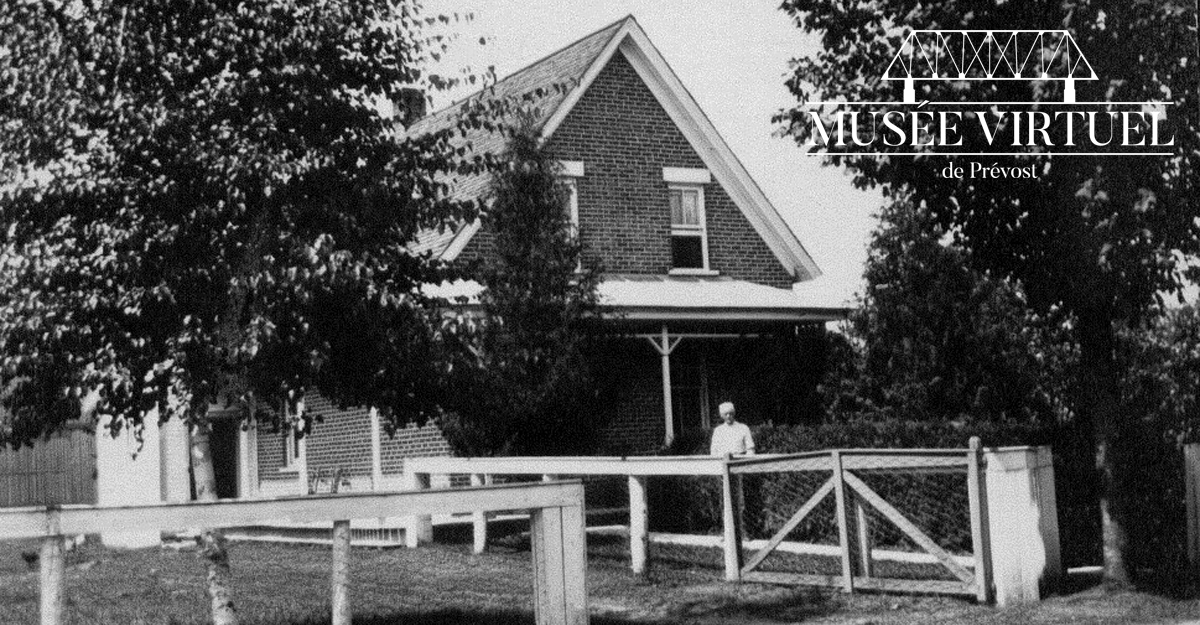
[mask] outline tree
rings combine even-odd
[[[445,278],[438,264],[408,254],[405,245],[418,229],[472,216],[475,206],[450,199],[443,175],[481,167],[449,142],[453,129],[407,138],[375,104],[405,85],[443,86],[449,79],[424,73],[423,60],[438,51],[441,38],[413,2],[362,0],[236,2],[216,0],[164,3],[145,0],[44,0],[0,4],[0,128],[0,384],[4,388],[0,443],[25,445],[73,420],[113,414],[112,428],[139,432],[169,418],[191,424],[194,478],[199,499],[215,498],[206,414],[211,405],[232,402],[258,407],[250,419],[276,421],[312,387],[343,405],[374,405],[394,423],[433,413],[443,367],[438,364],[440,315],[418,286]],[[214,623],[236,623],[227,558],[219,532],[203,534]]]
[[[1154,308],[1159,292],[1178,290],[1184,279],[1177,260],[1200,252],[1200,211],[1194,167],[1199,156],[1196,3],[1182,0],[1143,1],[1040,0],[1017,3],[926,3],[915,0],[883,0],[852,8],[832,0],[786,0],[782,7],[804,31],[821,33],[822,51],[814,58],[797,60],[788,84],[800,104],[780,117],[798,141],[806,141],[809,101],[876,102],[898,100],[898,85],[880,80],[880,72],[900,48],[902,29],[1067,29],[1087,58],[1104,60],[1096,81],[1078,83],[1078,101],[1170,101],[1168,117],[1175,146],[1171,157],[1049,156],[1010,145],[1024,156],[987,158],[1002,165],[1031,164],[1038,177],[1021,179],[945,178],[938,175],[947,157],[861,156],[848,147],[834,162],[846,164],[860,185],[881,185],[887,194],[910,197],[970,252],[969,259],[977,268],[1021,280],[1032,305],[1042,311],[1058,305],[1075,318],[1073,333],[1080,348],[1076,415],[1093,434],[1097,473],[1100,483],[1106,581],[1119,585],[1130,581],[1124,558],[1127,532],[1112,503],[1123,483],[1117,474],[1123,434],[1134,422],[1119,415],[1118,372],[1115,358],[1114,325],[1134,323]],[[1015,81],[956,82],[925,82],[917,99],[969,103],[1062,99],[1054,83]],[[988,144],[980,132],[964,132],[960,152],[987,151]],[[888,153],[902,149],[874,146]]]
[[[1200,423],[1200,309],[1192,305],[1167,310],[1141,327],[1124,327],[1117,333],[1117,353],[1124,372],[1121,382],[1123,412],[1137,423],[1130,433],[1138,452],[1120,472],[1131,486],[1129,495],[1121,501],[1123,507],[1136,511],[1140,521],[1129,528],[1132,548],[1129,556],[1135,567],[1168,573],[1154,581],[1163,586],[1173,585],[1187,576],[1171,575],[1187,567],[1186,490],[1182,480],[1161,480],[1162,475],[1184,475],[1183,458],[1179,448],[1181,443],[1197,442]]]
[[[865,289],[858,307],[851,313],[847,332],[863,354],[853,371],[831,371],[830,409],[834,414],[865,413],[887,418],[939,421],[964,420],[1041,422],[1052,423],[1065,411],[1061,402],[1066,393],[1054,380],[1074,359],[1061,320],[1042,318],[1028,309],[1021,289],[1009,281],[988,276],[969,267],[966,252],[947,239],[926,209],[898,199],[880,212],[880,225],[872,235],[864,277]]]
[[[452,376],[450,397],[462,399],[449,403],[444,430],[455,448],[464,454],[541,454],[582,453],[599,422],[593,408],[599,384],[591,368],[599,314],[598,283],[601,269],[593,262],[584,263],[581,239],[573,231],[569,208],[571,189],[558,180],[556,160],[540,146],[537,137],[518,122],[512,127],[505,168],[493,175],[490,208],[484,213],[485,226],[492,236],[494,250],[482,259],[475,272],[484,288],[480,295],[481,316],[477,318],[477,348],[464,352]]]

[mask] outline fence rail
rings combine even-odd
[[[349,592],[349,519],[393,516],[409,514],[454,514],[508,510],[530,510],[534,566],[535,613],[538,625],[585,625],[588,621],[586,597],[586,557],[584,553],[583,487],[578,481],[552,482],[405,492],[326,495],[265,500],[233,500],[112,507],[74,505],[0,510],[0,539],[41,537],[41,625],[62,624],[65,589],[63,537],[126,528],[167,530],[194,527],[234,527],[278,520],[306,522],[329,521],[333,535],[332,600],[333,625],[350,625]]]
[[[726,459],[721,457],[695,456],[613,457],[484,457],[464,458],[444,457],[405,458],[405,473],[430,474],[561,475],[618,476],[683,476],[702,475],[719,476],[724,474]],[[779,456],[771,455],[764,458],[774,458]]]

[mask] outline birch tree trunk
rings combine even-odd
[[[199,538],[199,556],[205,561],[207,569],[207,590],[210,600],[212,623],[216,625],[237,625],[239,620],[233,600],[231,575],[225,537],[218,529],[204,528]],[[201,501],[215,501],[217,496],[210,442],[211,425],[204,420],[195,426],[191,439],[192,467],[197,499]]]

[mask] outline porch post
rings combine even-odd
[[[664,322],[661,329],[661,339],[647,337],[661,357],[665,429],[665,444],[669,445],[675,437],[672,402],[670,362],[670,354],[678,344],[682,337],[677,337],[673,340],[669,337],[667,326]]]

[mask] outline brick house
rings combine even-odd
[[[788,390],[763,387],[761,368],[823,327],[824,322],[844,317],[845,305],[824,295],[816,279],[820,270],[631,16],[626,17],[561,49],[494,85],[487,97],[521,99],[535,110],[535,123],[573,193],[570,208],[588,259],[600,259],[606,271],[600,290],[603,305],[623,327],[621,393],[612,398],[608,421],[595,452],[619,455],[653,453],[675,438],[710,426],[718,401],[731,398],[748,421],[765,421],[787,408]],[[312,477],[341,474],[343,489],[397,488],[405,457],[449,454],[449,447],[435,425],[410,426],[389,437],[371,409],[338,410],[321,397],[309,397],[305,409],[322,417],[307,436],[241,429],[234,419],[217,423],[213,454],[224,468],[224,492],[231,496],[278,495],[306,492]],[[490,234],[478,221],[421,236],[412,249],[446,260],[477,258],[490,252]],[[461,103],[412,123],[409,132],[425,132],[454,123]],[[501,135],[478,129],[465,137],[476,151],[501,152],[504,146]],[[459,197],[477,197],[487,191],[485,175],[452,180]],[[480,287],[473,282],[434,286],[440,295],[471,297]]]

